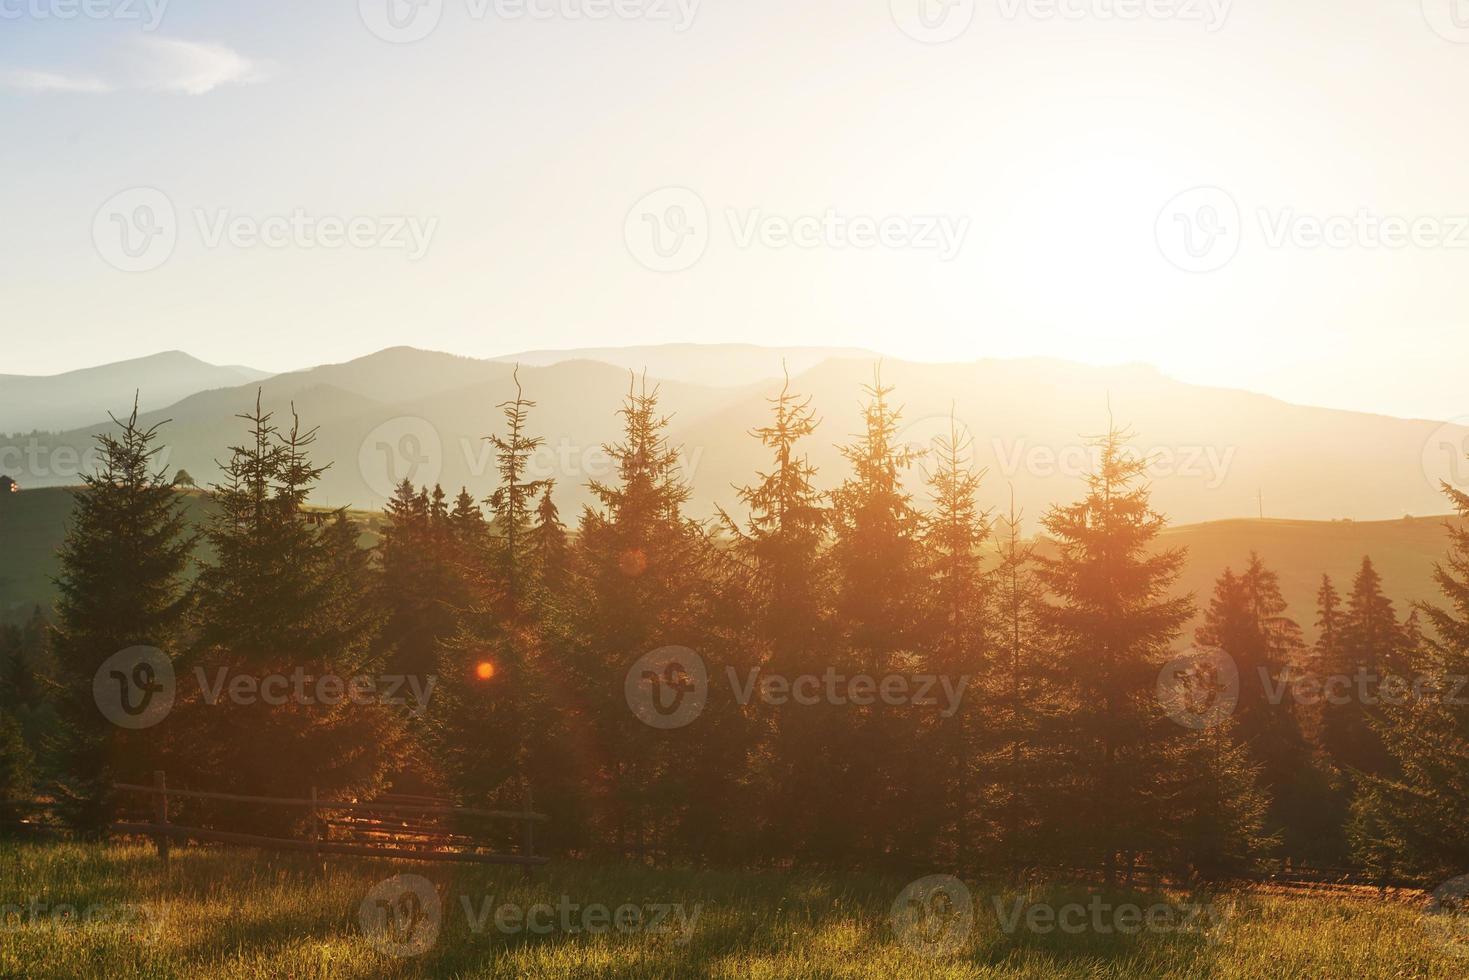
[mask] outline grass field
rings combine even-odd
[[[929,917],[899,899],[916,894],[907,881],[874,876],[674,871],[553,864],[527,879],[513,869],[334,860],[318,873],[308,859],[237,850],[177,850],[167,873],[148,846],[0,844],[0,977],[126,978],[675,977],[784,978],[788,977],[1223,978],[1237,977],[1458,978],[1469,974],[1459,921],[1422,915],[1422,896],[1275,894],[1252,890],[1206,896],[1159,892],[1094,895],[1083,886],[1016,891],[964,884],[973,919],[951,902]],[[403,901],[405,884],[427,901]]]

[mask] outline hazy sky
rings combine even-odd
[[[46,373],[168,349],[274,370],[345,359],[399,343],[485,356],[519,349],[690,341],[864,346],[919,360],[1043,354],[1092,362],[1147,361],[1184,380],[1259,390],[1297,401],[1443,419],[1469,414],[1469,201],[1464,93],[1469,90],[1469,0],[360,0],[177,0],[0,0],[0,373]]]

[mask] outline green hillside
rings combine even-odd
[[[64,540],[67,519],[73,506],[73,488],[41,488],[10,494],[0,494],[0,622],[25,617],[36,604],[49,607],[55,601],[56,591],[52,581],[59,570],[57,551]],[[185,510],[193,524],[202,526],[210,506],[208,497],[202,492],[188,491]],[[382,517],[380,513],[355,512],[351,515],[364,527],[363,545],[375,544]]]
[[[1433,566],[1444,556],[1447,546],[1445,523],[1454,517],[1421,517],[1379,522],[1262,520],[1228,520],[1170,528],[1159,537],[1169,547],[1188,546],[1190,557],[1180,582],[1182,590],[1194,592],[1201,608],[1207,604],[1215,580],[1225,567],[1241,570],[1253,550],[1278,574],[1291,616],[1314,638],[1315,603],[1323,572],[1331,576],[1339,592],[1347,593],[1364,554],[1371,557],[1401,618],[1412,601],[1436,602],[1441,598],[1433,579]]]
[[[1421,517],[1379,522],[1260,520],[1230,520],[1172,527],[1160,538],[1168,547],[1187,546],[1190,557],[1179,587],[1196,593],[1201,606],[1206,603],[1215,579],[1226,566],[1242,567],[1253,549],[1278,573],[1292,615],[1313,636],[1315,597],[1323,572],[1332,576],[1341,592],[1347,591],[1363,555],[1371,555],[1401,616],[1413,600],[1437,601],[1438,593],[1432,579],[1433,565],[1444,554],[1446,517]],[[48,604],[55,598],[51,579],[57,572],[56,551],[64,537],[66,519],[72,505],[72,490],[45,488],[0,496],[0,618],[28,612],[35,603]],[[364,543],[375,541],[382,517],[377,512],[352,512],[365,528]],[[197,521],[208,505],[206,496],[191,492],[188,507]]]

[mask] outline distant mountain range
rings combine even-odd
[[[601,446],[619,437],[618,409],[631,381],[629,368],[647,366],[693,485],[692,513],[708,517],[717,503],[739,513],[733,485],[747,483],[769,465],[768,453],[749,432],[769,419],[769,400],[781,388],[782,360],[794,391],[810,397],[823,423],[805,447],[824,487],[834,486],[848,471],[838,449],[859,431],[863,386],[872,383],[879,358],[865,351],[676,345],[667,347],[526,353],[488,361],[398,347],[349,362],[266,377],[242,368],[212,368],[182,354],[96,369],[111,387],[76,391],[77,405],[60,404],[47,392],[30,404],[1,378],[0,401],[13,418],[62,420],[53,435],[0,439],[0,471],[31,487],[74,483],[107,413],[130,406],[133,387],[141,388],[149,422],[172,420],[164,429],[170,471],[184,467],[203,486],[219,476],[216,464],[244,434],[237,414],[253,405],[257,389],[279,422],[294,406],[306,426],[320,427],[315,457],[331,464],[315,502],[377,509],[398,478],[467,488],[482,498],[495,487],[493,459],[484,437],[502,429],[499,404],[514,396],[514,362],[526,397],[539,403],[530,413],[530,431],[547,439],[533,475],[557,479],[556,497],[569,521],[589,498],[586,481],[613,476]],[[1155,505],[1178,524],[1246,517],[1373,520],[1447,511],[1437,484],[1442,477],[1469,484],[1463,460],[1469,429],[1437,423],[1293,405],[1263,395],[1185,384],[1144,366],[1096,367],[1049,359],[993,360],[937,364],[885,360],[880,375],[904,410],[902,440],[922,449],[950,430],[950,413],[972,433],[976,462],[988,470],[980,491],[984,505],[1004,510],[1012,497],[1032,523],[1050,505],[1078,498],[1092,457],[1087,438],[1106,430],[1110,418],[1133,431],[1133,446],[1155,461],[1150,472]],[[162,370],[159,359],[193,368],[196,388],[168,404],[186,372]],[[34,428],[0,420],[0,430]],[[921,471],[909,482],[921,494]]]
[[[179,351],[171,351],[150,356],[51,376],[0,375],[0,433],[28,433],[36,430],[55,431],[90,425],[131,407],[136,391],[143,411],[163,409],[185,397],[207,389],[233,387],[267,378],[269,373],[245,367],[211,365]]]

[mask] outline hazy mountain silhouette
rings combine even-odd
[[[980,491],[985,506],[1007,506],[1010,490],[1032,521],[1050,504],[1078,499],[1089,462],[1087,437],[1104,431],[1111,416],[1134,431],[1136,448],[1154,458],[1154,504],[1178,524],[1258,515],[1262,495],[1265,517],[1301,519],[1383,519],[1447,511],[1436,480],[1455,475],[1469,430],[1429,422],[1293,405],[1263,395],[1181,383],[1145,366],[1095,367],[1045,358],[930,365],[889,359],[881,375],[905,410],[902,440],[924,448],[949,429],[950,411],[972,431],[977,463],[989,469]],[[453,492],[463,485],[482,498],[494,488],[495,476],[484,438],[502,424],[496,405],[514,395],[511,360],[483,360],[395,347],[354,361],[273,376],[259,383],[199,392],[148,416],[149,422],[168,418],[169,468],[183,467],[205,485],[243,431],[235,415],[254,403],[256,387],[284,423],[293,403],[307,426],[321,427],[315,457],[332,463],[321,484],[321,502],[376,508],[396,478],[442,483]],[[779,391],[782,354],[792,369],[792,389],[809,396],[824,421],[806,448],[824,487],[834,486],[847,470],[837,448],[856,432],[863,385],[872,381],[876,359],[752,347],[674,347],[621,351],[618,360],[658,362],[648,381],[660,385],[673,441],[683,446],[694,489],[691,513],[708,516],[719,503],[738,513],[733,485],[747,483],[770,461],[749,430],[768,420],[767,398]],[[630,381],[628,369],[586,357],[594,351],[525,354],[519,376],[527,397],[539,403],[530,416],[531,432],[547,438],[534,475],[557,479],[556,497],[568,519],[590,498],[585,482],[614,476],[600,447],[621,433],[617,412]],[[92,423],[54,436],[0,443],[0,469],[29,486],[75,483],[75,468],[50,463],[88,447],[105,414],[97,412]],[[719,385],[702,382],[723,363],[730,365]],[[131,399],[130,388],[107,407],[120,411]],[[532,357],[558,361],[535,367]],[[921,495],[922,473],[911,481]]]
[[[242,366],[214,366],[177,350],[154,355],[50,376],[0,375],[0,433],[24,433],[36,430],[62,430],[91,424],[131,404],[135,390],[139,393],[141,408],[150,411],[164,408],[189,395],[207,389],[235,386],[265,378],[269,373]]]

